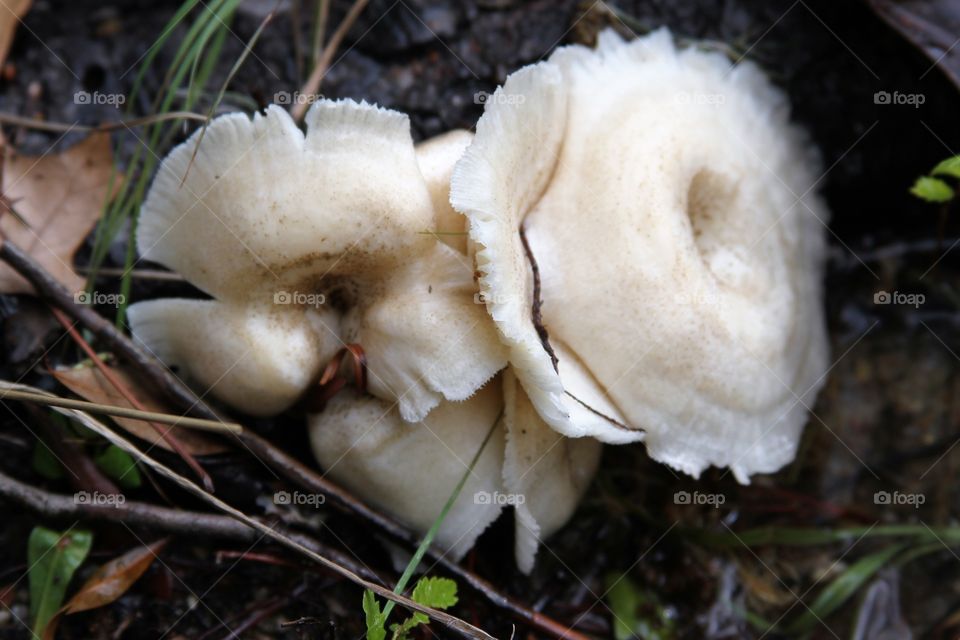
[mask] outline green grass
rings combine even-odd
[[[158,55],[182,24],[189,21],[185,36],[179,44],[169,67],[165,72],[163,82],[151,104],[152,114],[162,114],[177,110],[191,111],[210,90],[211,78],[220,58],[230,25],[241,0],[212,0],[204,5],[198,0],[186,0],[169,21],[140,64],[127,103],[131,110],[144,88],[144,80],[148,71],[155,65]],[[149,184],[161,159],[166,153],[181,130],[177,120],[147,125],[141,134],[130,130],[127,135],[138,135],[141,143],[131,157],[117,195],[105,208],[95,235],[87,283],[88,291],[93,289],[98,270],[106,259],[110,247],[125,224],[129,223],[127,252],[120,287],[124,302],[118,308],[116,320],[118,327],[123,324],[132,281],[130,271],[136,259],[136,231],[138,214]],[[218,98],[211,108],[211,114],[225,91],[225,85],[219,88]],[[112,183],[119,179],[119,171],[115,170]]]

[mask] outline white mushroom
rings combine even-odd
[[[310,435],[315,455],[328,474],[369,502],[389,512],[409,526],[423,533],[430,528],[494,422],[500,417],[492,437],[438,533],[436,543],[457,559],[469,550],[484,529],[496,519],[506,505],[515,507],[515,555],[519,569],[527,573],[532,569],[539,544],[568,521],[597,470],[602,444],[593,438],[570,439],[549,428],[536,413],[509,367],[471,398],[462,402],[443,402],[417,423],[405,422],[398,411],[388,402],[347,392],[334,398],[323,412],[310,417]],[[417,145],[417,158],[432,195],[440,238],[465,254],[466,219],[447,203],[452,170],[473,136],[457,130]],[[429,314],[423,314],[423,341],[417,347],[428,353],[436,348],[431,341]],[[390,350],[391,339],[385,336],[383,350]],[[412,273],[414,279],[426,277]]]
[[[431,190],[421,173],[405,115],[362,103],[321,100],[307,113],[305,136],[282,108],[271,106],[264,115],[229,114],[218,118],[171,152],[161,166],[142,208],[137,239],[142,256],[175,270],[216,299],[208,302],[154,301],[130,307],[132,333],[191,378],[211,387],[215,396],[251,413],[269,415],[288,407],[317,376],[320,369],[344,343],[360,342],[366,354],[371,392],[384,399],[398,402],[403,419],[419,420],[442,400],[465,400],[504,366],[506,353],[481,306],[474,304],[473,268],[462,256],[430,235],[437,223]]]
[[[425,533],[433,524],[493,425],[496,429],[437,534],[436,543],[458,560],[472,547],[482,531],[496,519],[506,505],[516,508],[515,554],[519,568],[527,574],[532,568],[539,543],[568,521],[596,471],[602,445],[593,438],[569,439],[551,430],[536,413],[508,370],[464,402],[444,402],[418,423],[405,422],[389,402],[347,391],[335,397],[322,413],[310,417],[310,435],[314,454],[329,475],[370,503],[389,512],[414,529]]]
[[[473,141],[454,172],[450,200],[468,217],[487,307],[509,349],[512,366],[538,412],[560,433],[618,443],[645,439],[651,457],[696,476],[708,465],[729,466],[742,483],[753,473],[775,471],[793,458],[807,411],[826,374],[828,351],[821,300],[825,207],[815,192],[817,159],[806,137],[790,123],[788,102],[752,63],[731,64],[720,54],[676,49],[669,33],[664,30],[628,43],[611,31],[601,34],[596,50],[575,46],[558,49],[547,61],[514,72],[488,102]]]

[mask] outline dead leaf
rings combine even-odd
[[[20,23],[21,19],[28,12],[33,0],[0,0],[0,68],[5,62],[13,41],[15,32]]]
[[[120,394],[100,371],[92,365],[72,367],[59,367],[50,372],[58,381],[77,395],[89,401],[107,405],[133,408],[131,404]],[[190,429],[174,427],[174,434],[182,446],[194,457],[225,452],[228,448],[214,439]],[[170,408],[156,400],[122,367],[110,366],[115,375],[144,406],[146,410],[164,413],[171,413]],[[133,435],[155,446],[171,451],[171,447],[147,422],[121,417],[111,417],[112,420]]]
[[[0,218],[0,234],[28,253],[55,278],[75,293],[83,289],[84,281],[72,268],[73,256],[95,224],[107,199],[113,168],[113,160],[109,134],[103,132],[94,134],[60,154],[49,154],[37,157],[19,155],[8,145],[5,150],[2,181],[4,201],[13,207],[15,214],[5,210]],[[33,293],[33,287],[6,264],[0,266],[0,293]],[[119,186],[119,176],[114,176],[114,194]]]
[[[61,616],[84,611],[105,606],[119,599],[140,577],[149,567],[168,541],[164,539],[150,545],[137,547],[103,565],[95,571],[74,596],[59,610],[44,629],[43,640],[53,640]]]

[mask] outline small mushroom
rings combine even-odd
[[[418,421],[443,400],[466,400],[505,365],[507,355],[482,307],[474,303],[475,284],[470,262],[431,233],[447,211],[435,211],[436,194],[448,191],[449,176],[422,174],[405,115],[363,103],[321,100],[307,113],[305,135],[282,108],[272,106],[251,119],[239,113],[219,117],[174,150],[163,161],[142,208],[137,235],[141,256],[175,270],[212,297],[212,301],[162,300],[130,306],[132,334],[223,400],[252,414],[269,415],[287,408],[315,380],[324,364],[346,343],[361,343],[366,355],[370,393],[398,404],[403,420]],[[429,147],[425,158],[465,144],[461,135]]]
[[[793,459],[807,412],[826,375],[828,352],[821,298],[826,208],[815,192],[818,158],[807,137],[789,122],[788,101],[751,62],[732,65],[724,56],[695,49],[678,50],[666,29],[627,43],[610,30],[601,34],[595,51],[581,46],[561,47],[546,61],[514,72],[488,101],[474,139],[455,169],[450,193],[453,206],[467,216],[486,306],[510,352],[510,364],[538,413],[558,432],[572,437],[591,436],[612,444],[644,440],[651,457],[696,476],[708,465],[729,466],[742,483],[753,473],[774,471]]]
[[[424,533],[431,527],[493,425],[494,431],[434,540],[455,559],[462,557],[507,505],[515,508],[515,555],[519,569],[529,574],[540,542],[561,527],[573,513],[596,470],[603,445],[593,438],[571,439],[558,434],[542,421],[508,369],[465,402],[443,402],[418,423],[407,423],[389,402],[347,390],[331,400],[324,412],[310,417],[310,434],[313,451],[326,473],[373,505],[392,513],[407,525]]]

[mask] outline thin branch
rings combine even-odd
[[[300,100],[295,103],[291,110],[291,114],[294,120],[298,122],[302,120],[309,105],[309,101],[302,99],[307,96],[312,96],[318,93],[323,79],[328,70],[333,58],[350,29],[359,17],[370,0],[355,0],[347,14],[331,37],[300,93]]]
[[[255,530],[231,517],[207,513],[187,511],[133,501],[116,501],[112,504],[100,504],[78,501],[75,497],[56,494],[38,488],[11,477],[0,471],[0,496],[19,504],[32,511],[50,518],[121,522],[131,526],[141,526],[156,531],[193,537],[200,536],[249,543],[255,542],[261,537]],[[386,584],[382,578],[354,561],[348,555],[301,534],[285,532],[287,536],[298,539],[300,543],[371,579]]]
[[[117,377],[113,371],[106,365],[85,339],[75,328],[68,317],[60,309],[52,308],[53,314],[66,330],[73,340],[77,343],[112,386],[134,407],[145,412],[145,407]],[[156,422],[148,422],[149,426],[168,444],[199,477],[207,490],[212,492],[214,488],[212,479],[206,471],[193,456],[171,432],[171,428],[165,428]]]
[[[132,278],[137,279],[162,281],[177,282],[186,282],[185,278],[177,273],[167,271],[146,269],[103,268],[95,269],[81,266],[75,269],[79,274],[86,275],[93,273],[102,277],[124,277],[128,275]]]
[[[28,406],[26,409],[33,425],[40,434],[38,445],[47,447],[55,456],[66,472],[65,477],[72,487],[78,490],[92,490],[107,494],[120,492],[118,486],[100,470],[79,444],[66,437],[63,429],[54,423],[49,414],[36,406]]]
[[[55,396],[50,396],[21,391],[10,390],[0,394],[0,400],[9,399],[46,405],[82,410],[90,413],[121,417],[145,421],[149,421],[176,426],[218,433],[237,434],[243,432],[243,427],[235,423],[226,423],[156,412],[135,409]]]
[[[6,239],[0,245],[0,258],[32,284],[40,296],[82,324],[98,338],[110,345],[116,354],[138,368],[151,384],[164,394],[176,405],[190,408],[189,413],[212,420],[221,420],[220,416],[208,406],[151,354],[128,338],[109,321],[102,317],[93,308],[75,303],[74,292],[69,291],[58,281],[51,276],[24,251]]]
[[[203,121],[207,118],[200,114],[182,111],[175,111],[133,119],[92,126],[43,121],[32,118],[5,113],[0,113],[0,124],[5,124],[37,130],[65,133],[74,131],[85,132],[105,132],[136,127],[169,120],[190,120]]]

